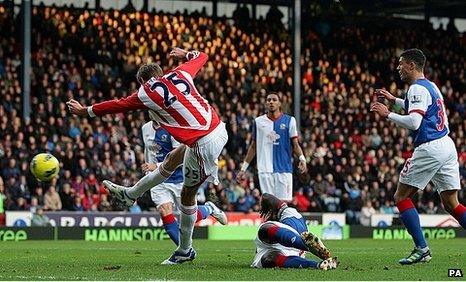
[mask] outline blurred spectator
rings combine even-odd
[[[51,226],[51,224],[49,219],[44,213],[44,211],[43,207],[39,206],[37,209],[36,213],[34,213],[31,222],[31,226]]]
[[[32,196],[31,201],[29,208],[30,212],[34,214],[35,213],[37,212],[38,207],[39,207],[37,198]]]
[[[107,198],[107,196],[106,194],[102,194],[101,197],[98,208],[99,211],[111,211],[112,209],[111,205]]]
[[[394,205],[388,200],[386,200],[382,206],[380,208],[380,213],[385,214],[394,214],[395,212]]]
[[[27,211],[29,208],[27,202],[24,198],[20,197],[18,197],[14,203],[10,206],[9,210],[23,211]]]
[[[62,210],[62,203],[60,197],[56,191],[54,186],[50,186],[47,192],[45,193],[44,198],[44,209],[52,211]]]
[[[99,204],[99,195],[95,194],[89,189],[85,191],[85,194],[82,198],[82,204],[84,211],[89,211],[95,209]]]
[[[60,199],[62,204],[62,208],[63,210],[74,211],[74,196],[75,198],[74,192],[71,188],[70,184],[68,183],[64,183],[61,190],[59,193]]]
[[[376,210],[373,208],[372,203],[371,201],[366,201],[364,205],[361,210],[360,221],[361,224],[365,226],[370,226],[371,222],[371,216],[376,213]]]
[[[292,202],[292,204],[298,211],[303,212],[307,211],[308,210],[310,206],[310,202],[307,196],[305,194],[304,196],[303,188],[300,188],[294,195]]]
[[[80,212],[84,211],[84,207],[82,205],[82,199],[79,197],[75,197],[74,202],[73,209],[76,211]]]
[[[435,214],[439,213],[438,207],[435,204],[431,199],[429,202],[428,200],[427,206],[425,208],[425,213],[428,214]]]

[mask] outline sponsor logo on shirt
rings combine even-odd
[[[272,132],[266,135],[266,136],[274,145],[278,145],[280,143],[276,141],[280,139],[280,135],[278,134],[274,131],[272,131]]]
[[[411,103],[413,104],[420,103],[421,101],[421,96],[419,95],[413,95],[412,100],[411,98]]]

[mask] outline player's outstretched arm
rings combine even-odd
[[[237,182],[240,183],[244,181],[246,177],[246,171],[248,167],[250,162],[252,161],[255,156],[256,152],[256,141],[254,140],[253,139],[249,147],[245,158],[242,164],[241,168],[236,177]]]
[[[137,91],[130,96],[119,99],[112,100],[106,101],[89,106],[83,106],[78,102],[72,99],[67,102],[68,107],[71,113],[76,115],[83,116],[91,116],[89,117],[102,116],[107,114],[122,113],[139,109],[146,109],[146,107],[140,100]]]

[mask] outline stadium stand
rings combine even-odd
[[[227,126],[231,138],[219,162],[221,185],[217,188],[206,185],[199,195],[200,202],[204,202],[207,196],[214,194],[223,210],[249,212],[258,210],[259,189],[254,169],[250,169],[248,180],[242,185],[235,183],[235,174],[251,138],[252,120],[264,111],[266,91],[280,91],[285,94],[284,111],[290,112],[292,104],[292,75],[291,40],[284,26],[263,24],[263,20],[249,20],[247,25],[235,25],[225,18],[214,19],[201,14],[132,13],[112,10],[98,12],[80,9],[68,9],[37,6],[33,8],[32,62],[33,66],[31,95],[33,112],[31,120],[23,120],[21,111],[19,19],[0,4],[0,201],[5,197],[5,209],[25,210],[38,205],[50,210],[107,210],[111,208],[100,180],[107,179],[117,183],[132,184],[140,177],[143,154],[140,128],[148,118],[143,112],[92,119],[71,117],[67,112],[65,101],[72,97],[86,104],[126,96],[137,89],[135,73],[139,64],[153,60],[168,68],[176,64],[165,56],[172,46],[204,50],[211,58],[195,85],[214,104]],[[413,150],[408,132],[381,122],[368,111],[375,87],[385,86],[400,96],[406,89],[396,76],[397,56],[403,48],[412,47],[413,42],[424,42],[423,48],[429,57],[427,75],[441,87],[449,114],[451,134],[459,151],[462,187],[466,184],[465,102],[466,92],[464,37],[451,27],[446,30],[435,30],[425,23],[391,20],[390,26],[381,19],[377,25],[368,25],[361,21],[340,19],[316,19],[305,28],[301,61],[303,98],[300,141],[308,161],[309,175],[295,177],[293,204],[301,211],[347,212],[348,223],[363,223],[372,212],[394,213],[393,195],[399,170]],[[49,151],[59,158],[62,165],[59,179],[48,184],[38,183],[28,171],[28,163],[35,153]],[[427,213],[443,213],[443,209],[435,210],[432,203],[439,204],[439,198],[429,185],[418,198],[417,209]],[[146,198],[139,203],[144,210],[152,207]],[[465,204],[466,196],[463,190],[459,197]]]

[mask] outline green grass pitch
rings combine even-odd
[[[96,242],[72,241],[44,241],[0,242],[0,280],[312,280],[460,280],[447,277],[447,269],[452,268],[462,268],[463,274],[466,270],[466,238],[447,240],[433,240],[429,241],[434,259],[429,263],[407,266],[399,266],[396,261],[412,249],[412,243],[408,240],[383,240],[353,239],[341,241],[327,241],[326,244],[341,261],[339,269],[326,272],[307,269],[253,269],[249,267],[254,254],[253,241],[217,241],[195,240],[194,245],[198,253],[196,261],[174,266],[163,266],[159,263],[167,258],[174,249],[174,245],[169,241]]]

